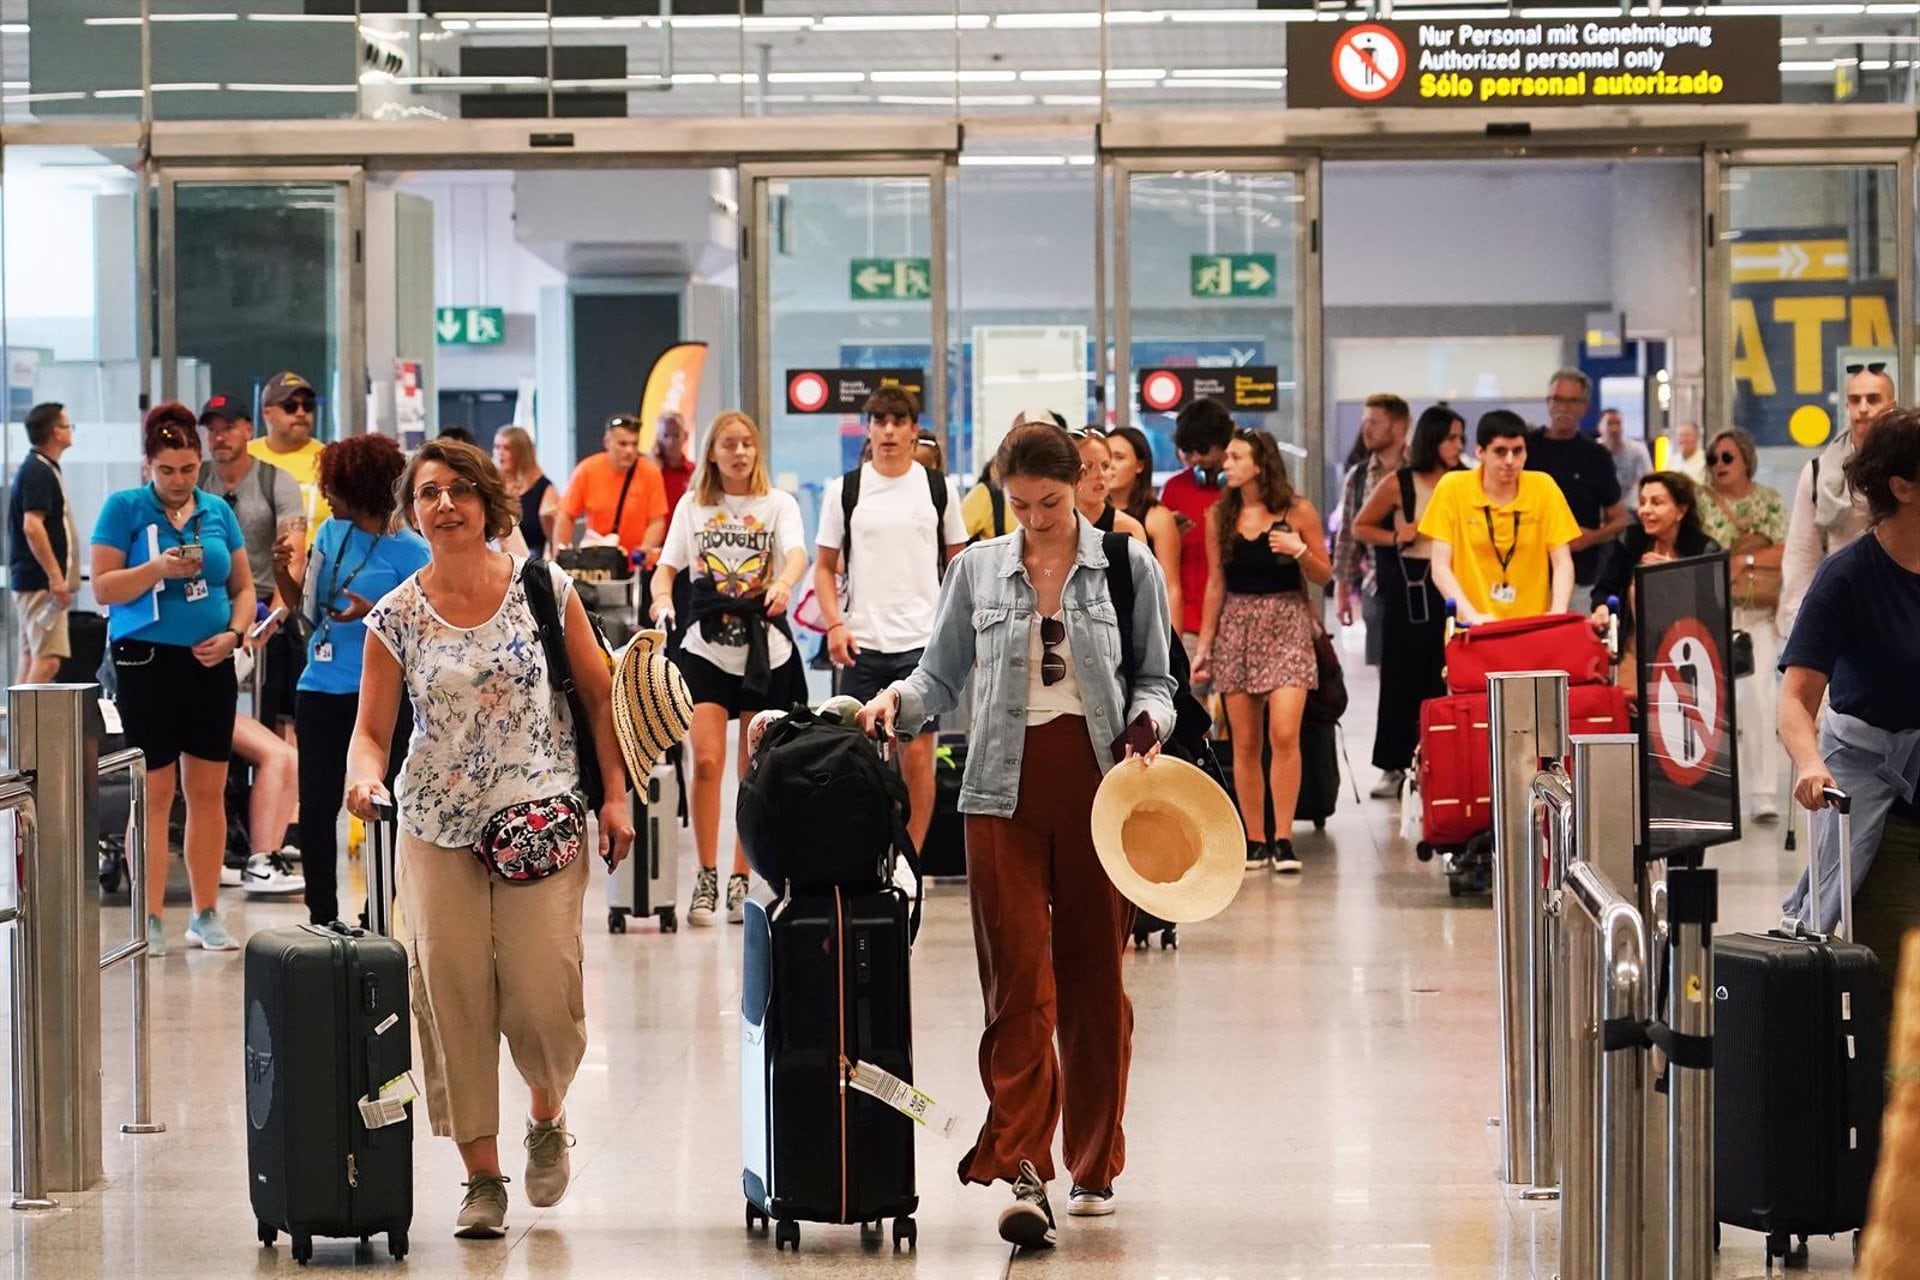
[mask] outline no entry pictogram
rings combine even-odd
[[[1681,787],[1693,787],[1705,777],[1721,754],[1721,741],[1727,720],[1726,703],[1733,691],[1726,675],[1726,664],[1712,635],[1701,622],[1687,617],[1674,623],[1661,638],[1652,670],[1655,681],[1647,717],[1653,755],[1668,778]]]
[[[1363,103],[1377,101],[1390,95],[1400,86],[1407,67],[1406,51],[1400,37],[1389,28],[1376,24],[1363,24],[1344,34],[1335,44],[1332,55],[1332,67],[1335,80],[1342,90]]]

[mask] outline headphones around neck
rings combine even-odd
[[[1196,465],[1192,469],[1197,482],[1203,487],[1220,488],[1224,486],[1224,468],[1204,468]]]

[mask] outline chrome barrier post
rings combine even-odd
[[[97,803],[98,746],[102,725],[95,684],[41,684],[10,687],[8,724],[10,761],[30,778],[38,830],[22,886],[21,921],[33,1010],[26,1053],[33,1058],[26,1076],[37,1090],[15,1098],[33,1126],[45,1188],[83,1192],[102,1181],[101,1068]]]
[[[1573,832],[1575,797],[1570,779],[1559,759],[1542,760],[1529,791],[1528,862],[1544,874],[1544,907],[1537,922],[1537,954],[1545,958],[1546,989],[1549,994],[1545,1047],[1535,1065],[1545,1083],[1535,1095],[1543,1093],[1552,1117],[1557,1159],[1564,1156],[1567,1146],[1567,1054],[1570,982],[1566,928],[1561,901],[1564,879],[1574,853]],[[1560,1179],[1564,1204],[1564,1175]],[[1557,1171],[1564,1174],[1564,1158]]]
[[[1666,892],[1670,924],[1668,1029],[1665,1035],[1669,1058],[1667,1149],[1667,1249],[1664,1272],[1670,1280],[1707,1280],[1712,1275],[1715,1216],[1713,1037],[1715,990],[1712,936],[1717,917],[1717,871],[1679,868],[1669,873]]]
[[[1581,1116],[1566,1152],[1566,1212],[1561,1233],[1561,1280],[1636,1280],[1645,1275],[1643,1193],[1645,1075],[1642,1063],[1648,998],[1644,925],[1636,908],[1617,892],[1600,869],[1579,861],[1567,871],[1564,900],[1573,922],[1567,938],[1583,986],[1569,996],[1577,1002],[1570,1019],[1569,1063],[1580,1088],[1570,1098],[1568,1111]]]
[[[16,882],[16,906],[0,911],[0,924],[10,925],[8,944],[11,1036],[10,1057],[14,1088],[10,1130],[11,1146],[11,1208],[18,1210],[56,1209],[59,1203],[46,1195],[39,1126],[33,1123],[26,1100],[40,1097],[38,1046],[42,1032],[30,957],[24,935],[25,875]],[[0,806],[14,810],[15,868],[26,869],[37,858],[37,821],[31,786],[16,774],[0,792]]]
[[[129,882],[131,887],[130,941],[99,961],[102,971],[121,961],[144,961],[147,949],[143,910],[138,906],[144,901],[147,852],[147,773],[143,751],[132,747],[100,760],[99,777],[124,770],[129,774],[130,824],[126,837]],[[120,1125],[122,1134],[164,1133],[166,1126],[151,1119],[150,1017],[147,966],[136,962],[130,975],[134,1089],[134,1120]]]
[[[1500,1028],[1504,1076],[1501,1121],[1504,1136],[1502,1180],[1525,1187],[1523,1198],[1548,1200],[1558,1195],[1548,1064],[1552,1057],[1546,1043],[1552,1027],[1549,957],[1540,950],[1545,904],[1543,876],[1529,858],[1530,787],[1543,759],[1559,760],[1567,754],[1567,675],[1561,672],[1517,672],[1488,677],[1497,970],[1502,992]]]

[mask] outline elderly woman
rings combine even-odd
[[[144,454],[151,483],[108,495],[92,533],[91,569],[95,598],[110,608],[108,632],[118,688],[117,704],[129,744],[142,750],[148,772],[149,849],[146,894],[148,955],[161,956],[167,949],[162,920],[167,875],[168,823],[177,781],[184,791],[186,807],[185,855],[193,907],[186,940],[210,951],[236,948],[215,907],[227,831],[224,792],[231,755],[237,693],[233,656],[254,616],[255,595],[241,527],[229,504],[196,487],[201,465],[201,442],[193,412],[177,401],[154,406],[144,421]]]
[[[1651,472],[1640,480],[1637,492],[1636,523],[1631,525],[1612,543],[1591,591],[1596,603],[1591,616],[1596,631],[1604,633],[1614,613],[1605,600],[1618,599],[1623,638],[1633,615],[1632,584],[1634,567],[1708,554],[1720,549],[1702,528],[1696,486],[1682,473],[1671,471]]]
[[[1720,431],[1707,446],[1707,460],[1712,485],[1704,491],[1701,507],[1703,530],[1730,554],[1733,626],[1752,637],[1755,675],[1738,682],[1739,769],[1748,787],[1754,820],[1765,823],[1777,821],[1783,754],[1776,733],[1776,663],[1780,641],[1776,618],[1788,517],[1782,497],[1776,489],[1754,482],[1758,456],[1752,435],[1738,427]]]
[[[563,618],[565,656],[591,723],[578,726],[554,686],[523,573],[526,561],[488,546],[512,528],[519,510],[489,458],[470,444],[434,439],[416,453],[398,482],[407,524],[425,537],[431,560],[382,599],[368,615],[358,715],[348,757],[348,809],[365,821],[377,820],[402,693],[410,700],[415,724],[399,780],[398,882],[433,1133],[455,1140],[468,1175],[456,1235],[494,1239],[504,1234],[507,1200],[497,1141],[500,1120],[499,1043],[504,1034],[531,1096],[524,1191],[534,1206],[558,1204],[571,1178],[564,1101],[586,1047],[580,924],[589,863],[581,846],[579,734],[592,733],[601,769],[600,854],[611,866],[627,853],[634,832],[611,714],[610,676],[583,607],[562,571],[542,563]],[[493,821],[520,816],[526,861],[504,866],[480,844]]]
[[[1102,870],[1089,832],[1093,795],[1118,754],[1153,753],[1172,726],[1171,623],[1157,566],[1145,544],[1129,537],[1122,544],[1136,593],[1133,617],[1117,617],[1108,588],[1106,537],[1075,508],[1085,458],[1065,431],[1050,422],[1026,421],[1007,433],[994,463],[1019,530],[976,546],[949,565],[931,638],[914,672],[872,697],[860,715],[863,728],[888,732],[952,709],[972,678],[972,743],[958,805],[965,818],[972,923],[988,1018],[978,1057],[990,1108],[977,1140],[958,1166],[963,1183],[1011,1182],[1015,1200],[999,1215],[1000,1236],[1023,1249],[1053,1246],[1056,1223],[1046,1194],[1055,1130],[1065,1112],[1065,1159],[1073,1178],[1068,1211],[1076,1216],[1109,1215],[1126,1152],[1122,1125],[1131,1048],[1132,1009],[1122,982],[1122,957],[1134,912]],[[1130,629],[1139,668],[1125,684],[1119,671],[1122,626]]]
[[[1785,905],[1789,913],[1821,930],[1832,930],[1841,916],[1841,893],[1852,893],[1856,939],[1876,952],[1890,980],[1903,934],[1920,923],[1920,814],[1914,791],[1920,779],[1920,684],[1912,677],[1920,652],[1920,412],[1896,409],[1882,418],[1844,465],[1846,483],[1869,505],[1870,530],[1823,562],[1807,591],[1781,658],[1780,736],[1795,765],[1794,799],[1811,811],[1828,806],[1823,789],[1837,784],[1851,795],[1852,884],[1843,886],[1839,874],[1837,821],[1816,824],[1819,877],[1818,904],[1809,909],[1804,876]]]

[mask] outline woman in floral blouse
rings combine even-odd
[[[1785,760],[1776,732],[1777,655],[1782,638],[1775,625],[1775,609],[1779,599],[1780,568],[1788,522],[1785,505],[1778,490],[1754,482],[1757,458],[1754,440],[1746,430],[1734,426],[1715,434],[1706,451],[1711,483],[1699,508],[1707,535],[1728,550],[1733,590],[1733,626],[1752,636],[1756,672],[1738,682],[1739,762],[1752,799],[1752,817],[1760,823],[1778,821],[1778,794]]]

